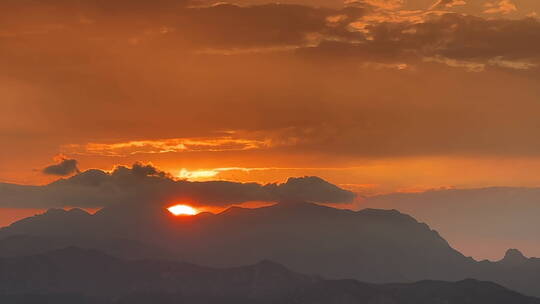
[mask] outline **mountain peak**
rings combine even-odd
[[[517,249],[508,249],[505,254],[504,258],[499,262],[501,262],[508,265],[518,265],[528,261],[528,258],[524,256],[522,252]]]

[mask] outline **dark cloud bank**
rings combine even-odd
[[[42,171],[42,173],[49,175],[67,176],[76,173],[80,173],[80,170],[78,168],[78,161],[74,159],[69,159],[63,158],[59,163],[45,167]]]
[[[54,1],[5,1],[1,3],[4,33],[0,39],[6,48],[26,46],[42,47],[43,37],[51,43],[49,56],[63,55],[74,56],[84,55],[88,50],[84,47],[99,40],[107,45],[93,44],[98,54],[105,50],[105,55],[112,55],[104,46],[117,48],[128,45],[155,49],[172,48],[179,52],[213,49],[229,49],[236,50],[250,48],[291,46],[306,47],[311,51],[341,60],[343,53],[364,61],[387,61],[423,59],[427,57],[439,56],[456,60],[468,60],[503,67],[521,69],[526,67],[503,61],[522,60],[529,62],[538,62],[540,22],[534,18],[511,19],[501,18],[488,18],[452,12],[425,13],[392,19],[388,15],[364,1],[357,1],[341,8],[330,8],[291,4],[271,4],[244,6],[223,3],[209,6],[197,6],[197,2],[189,1]],[[79,47],[71,48],[67,54],[64,48],[54,47],[57,42],[72,44],[76,42]],[[28,22],[12,16],[25,15],[34,17]],[[328,42],[340,42],[329,49]],[[14,55],[7,50],[4,55]],[[449,1],[440,1],[442,6]]]
[[[159,204],[168,205],[178,202],[188,202],[193,205],[224,206],[251,201],[264,201],[268,202],[297,200],[324,203],[348,203],[354,199],[355,194],[349,191],[344,190],[317,177],[309,177],[289,178],[286,183],[279,184],[275,183],[263,185],[256,183],[241,183],[225,181],[194,182],[174,179],[169,174],[159,170],[152,166],[136,163],[132,167],[118,166],[110,173],[95,169],[85,171],[67,179],[62,179],[44,186],[29,186],[10,184],[0,184],[0,207],[15,208],[48,208],[69,206],[87,208],[95,208],[124,203],[137,204]]]

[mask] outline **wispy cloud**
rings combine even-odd
[[[220,174],[220,173],[230,171],[238,171],[245,172],[256,171],[271,170],[274,168],[253,168],[231,167],[222,168],[202,169],[191,170],[184,168],[181,169],[177,177],[182,179],[193,180],[197,180],[201,179],[203,180],[208,179],[212,179]]]
[[[467,2],[462,0],[440,0],[433,4],[430,9],[446,9],[451,8],[457,6],[462,6],[467,4]]]
[[[508,14],[517,11],[517,6],[510,0],[502,0],[498,1],[494,1],[488,2],[484,5],[486,9],[485,8],[484,13],[489,14]]]
[[[207,152],[236,151],[262,149],[268,148],[273,145],[269,139],[258,139],[236,138],[229,136],[222,137],[194,138],[175,138],[152,140],[140,140],[112,143],[101,143],[73,144],[64,145],[61,149],[64,153],[84,155],[117,156],[125,156],[139,154],[151,154],[175,152]]]

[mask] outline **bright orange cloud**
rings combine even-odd
[[[484,5],[486,8],[483,13],[490,14],[509,14],[509,13],[517,11],[517,6],[510,0],[501,0],[499,1],[494,1],[488,2]]]
[[[207,138],[177,138],[157,140],[143,140],[114,143],[101,143],[73,144],[65,145],[61,148],[65,153],[74,154],[91,155],[114,156],[123,156],[146,153],[150,154],[176,152],[206,152],[237,151],[259,149],[269,148],[272,144],[269,140],[264,140],[236,138],[228,136],[223,137]]]

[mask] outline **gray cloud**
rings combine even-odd
[[[67,179],[62,179],[44,186],[27,186],[11,184],[0,184],[0,207],[21,208],[46,208],[70,206],[74,207],[93,208],[122,204],[158,204],[167,205],[177,202],[187,201],[194,205],[201,205],[224,206],[251,201],[268,201],[297,200],[324,203],[347,203],[352,201],[355,196],[352,192],[347,191],[316,177],[309,177],[291,178],[286,183],[261,185],[257,183],[240,183],[224,181],[193,182],[173,179],[166,173],[157,169],[153,166],[136,163],[131,167],[119,166],[110,173],[94,169],[83,172]]]
[[[78,168],[78,161],[75,159],[71,159],[63,158],[59,163],[45,167],[42,171],[42,173],[49,175],[67,176],[75,173],[79,173],[80,172]]]
[[[310,176],[296,178],[292,177],[288,179],[286,183],[275,185],[275,192],[277,192],[279,196],[287,200],[293,200],[295,199],[307,201],[331,203],[343,203],[350,202],[354,199],[355,195],[349,191],[345,190],[318,177],[311,176]]]
[[[427,11],[413,15],[406,14],[399,18],[390,18],[394,13],[374,9],[363,1],[338,9],[290,4],[270,4],[247,6],[225,4],[203,7],[191,7],[188,1],[161,0],[157,2],[137,1],[81,1],[71,2],[55,0],[50,2],[6,1],[1,4],[2,12],[17,12],[21,14],[34,14],[34,18],[24,21],[13,17],[14,13],[6,14],[2,32],[0,42],[9,51],[10,46],[48,49],[49,63],[56,64],[50,57],[57,57],[61,64],[66,56],[86,56],[89,46],[99,55],[102,49],[108,56],[111,43],[117,49],[127,47],[150,48],[154,50],[173,49],[179,52],[252,49],[256,48],[309,47],[310,51],[328,55],[340,55],[354,56],[357,60],[370,61],[405,59],[409,60],[440,56],[460,60],[471,60],[486,64],[498,59],[500,67],[511,68],[510,60],[528,60],[538,63],[540,23],[536,18],[514,19],[495,19],[455,13],[431,14]],[[452,7],[465,2],[454,0],[440,0],[435,6]],[[66,43],[72,45],[70,49],[55,47]],[[328,42],[340,42],[339,47]],[[6,51],[4,55],[9,56],[10,52]]]
[[[507,65],[499,65],[499,67],[518,69],[534,68],[536,64],[540,63],[540,32],[540,22],[536,19],[531,18],[521,19],[488,19],[467,15],[451,13],[447,13],[442,15],[426,17],[422,23],[415,19],[396,22],[384,22],[368,24],[365,29],[371,38],[354,44],[347,40],[324,42],[318,45],[300,50],[300,54],[316,55],[320,58],[352,58],[378,62],[405,62],[413,64],[418,64],[427,58],[442,58],[487,65],[497,66],[497,61],[506,61]],[[440,60],[442,64],[446,60]],[[523,63],[529,63],[528,67]]]

